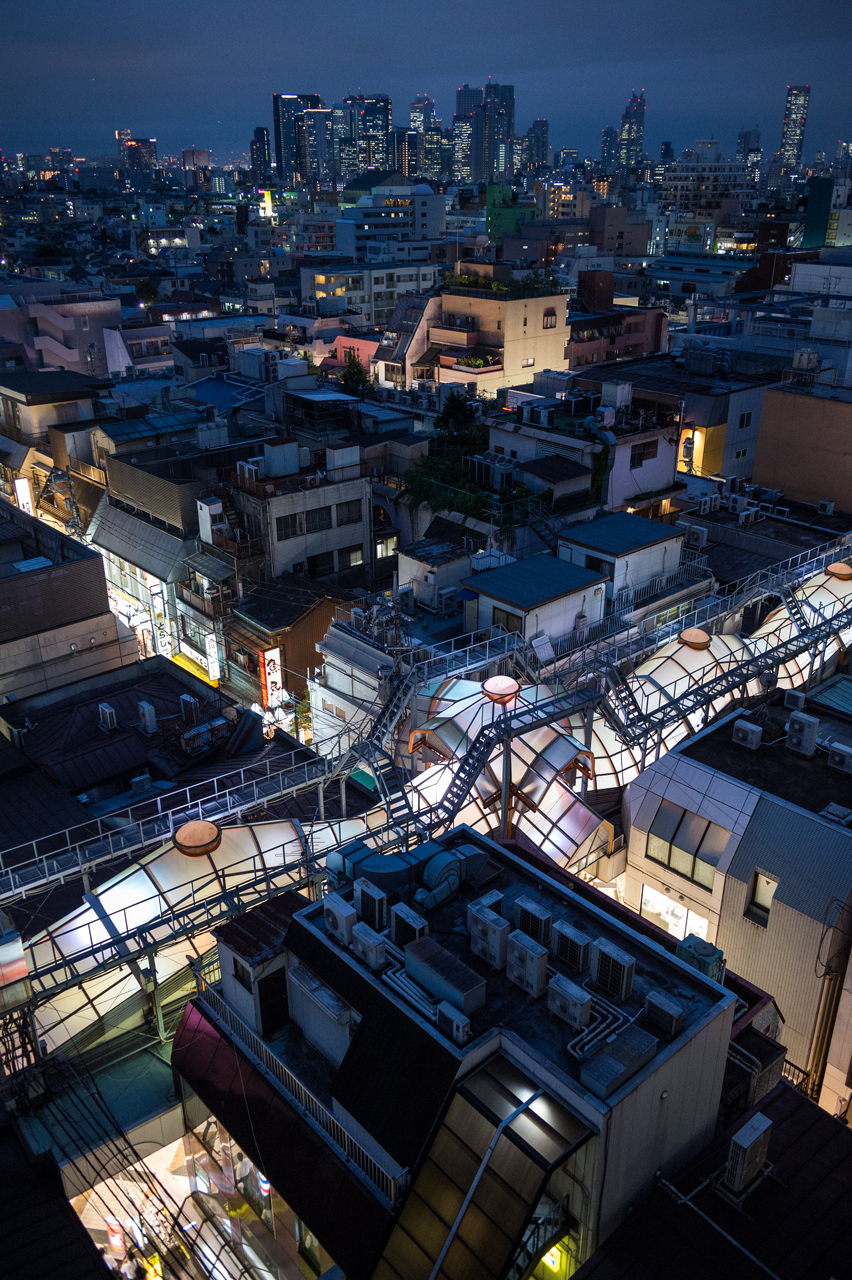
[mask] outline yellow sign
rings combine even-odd
[[[154,1254],[145,1260],[145,1264],[147,1272],[148,1280],[164,1280],[164,1274],[161,1260],[158,1254]]]

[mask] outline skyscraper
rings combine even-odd
[[[671,163],[674,159],[673,147],[671,141],[662,141],[660,155],[660,159],[662,163]]]
[[[271,158],[270,137],[268,128],[261,126],[255,128],[250,146],[251,168],[259,179],[264,176],[271,170]]]
[[[760,137],[759,129],[756,125],[753,129],[743,129],[738,134],[736,150],[736,160],[752,165],[759,164],[761,156]]]
[[[780,159],[783,166],[790,168],[796,168],[800,165],[809,103],[809,85],[802,86],[788,86],[786,100],[780,151]]]
[[[483,100],[483,88],[471,88],[467,83],[456,89],[456,115],[463,116],[468,115],[475,106],[482,104]]]
[[[410,106],[410,127],[421,135],[435,121],[435,104],[427,94],[418,94]]]
[[[407,178],[415,175],[418,170],[418,158],[419,144],[421,136],[415,128],[398,127],[393,129],[390,138],[390,166],[397,170]]]
[[[125,166],[129,171],[147,171],[157,169],[157,154],[156,139],[140,139],[128,138],[124,144]]]
[[[543,118],[537,118],[526,133],[529,140],[529,163],[532,168],[537,168],[548,164],[549,153],[548,122]]]
[[[298,181],[301,163],[299,130],[297,126],[297,118],[305,108],[297,95],[273,94],[273,127],[276,167],[279,179],[284,183],[292,185]]]
[[[362,120],[362,136],[370,142],[371,163],[376,168],[387,169],[390,162],[390,135],[392,127],[392,102],[389,95],[381,93],[365,95]]]
[[[489,81],[484,88],[483,102],[487,121],[485,140],[485,175],[489,180],[504,172],[511,166],[511,139],[514,134],[514,123],[515,105],[513,85],[503,85]]]
[[[618,163],[618,147],[619,137],[618,130],[612,126],[607,126],[602,130],[601,159],[602,166],[607,170],[614,169]]]
[[[302,179],[309,182],[326,179],[332,174],[334,163],[332,110],[323,108],[307,108],[298,121],[304,140],[304,157],[302,163]]]
[[[131,129],[117,129],[115,132],[118,153],[121,167],[126,167],[126,152],[125,154],[126,144],[131,140]]]
[[[618,163],[625,168],[637,167],[642,163],[644,156],[644,126],[645,104],[644,90],[638,94],[634,91],[622,116],[618,142]]]

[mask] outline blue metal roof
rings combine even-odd
[[[561,538],[567,542],[617,556],[624,555],[664,540],[683,535],[683,531],[657,521],[626,512],[617,512],[597,519],[571,526],[562,533]]]
[[[526,610],[577,591],[605,579],[601,574],[544,553],[474,575],[464,580],[461,585],[469,588],[479,595],[487,596]]]

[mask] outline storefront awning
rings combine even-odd
[[[219,684],[219,680],[212,680],[209,675],[205,667],[183,653],[172,654],[171,660],[186,670],[212,687],[217,688]]]
[[[196,552],[186,556],[185,561],[187,568],[209,581],[218,583],[234,576],[234,568],[206,552]]]

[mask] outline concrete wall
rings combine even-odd
[[[852,399],[846,391],[844,400],[776,388],[767,388],[764,395],[752,476],[756,484],[766,487],[781,489],[786,498],[805,503],[816,503],[825,499],[834,501],[839,510],[852,511]]]

